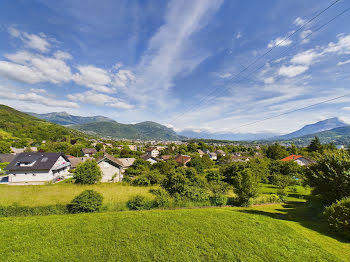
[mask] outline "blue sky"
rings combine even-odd
[[[242,128],[236,128],[242,125],[345,94],[350,93],[350,11],[344,14],[319,31],[315,32],[319,27],[350,6],[346,1],[340,1],[311,23],[304,24],[334,1],[301,1],[235,1],[231,0],[117,1],[111,0],[89,1],[24,1],[2,0],[0,4],[0,102],[21,110],[41,113],[63,111],[78,115],[104,115],[123,123],[132,123],[151,120],[173,127],[177,130],[189,129],[215,132],[256,133],[286,133],[299,128],[306,124],[331,117],[338,117],[349,122],[350,97]],[[227,81],[271,48],[271,52],[227,85]],[[301,27],[300,31],[281,43],[284,38]]]

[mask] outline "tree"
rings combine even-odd
[[[76,168],[73,176],[75,180],[75,183],[84,184],[93,184],[100,181],[102,177],[102,173],[99,166],[98,165],[95,160],[89,160],[85,162],[78,164],[77,168]]]
[[[191,160],[191,161],[186,164],[186,166],[195,168],[198,173],[203,173],[204,169],[204,164],[201,158],[200,157],[196,157]]]
[[[0,141],[0,153],[11,153],[11,147],[9,143],[2,141]]]
[[[71,213],[82,213],[95,212],[100,210],[102,206],[103,198],[103,196],[99,193],[93,190],[86,190],[73,199],[71,203],[67,205],[68,211]]]
[[[242,205],[248,205],[250,199],[255,197],[258,195],[260,186],[259,187],[260,180],[261,180],[259,176],[254,173],[250,168],[246,168],[239,172],[235,178],[233,184],[234,188],[234,192],[237,194],[238,198],[238,202]]]
[[[310,166],[307,174],[307,178],[310,186],[314,187],[313,194],[320,195],[325,203],[332,203],[343,198],[350,196],[350,157],[345,150],[338,150],[336,151],[326,151],[320,156],[316,164]]]
[[[279,160],[284,158],[285,157],[289,155],[286,149],[282,146],[277,143],[276,143],[272,145],[269,145],[266,151],[266,155],[267,157],[275,160]]]
[[[322,150],[322,146],[318,137],[316,135],[315,137],[310,143],[308,147],[308,151],[311,152],[315,152],[320,150],[321,148]]]
[[[294,155],[298,154],[298,148],[297,147],[293,142],[291,146],[288,150],[290,153],[290,154],[294,154]]]

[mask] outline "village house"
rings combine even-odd
[[[306,158],[301,155],[291,155],[287,157],[286,157],[280,160],[283,161],[293,161],[297,163],[298,165],[303,166],[307,166],[313,163],[315,163],[315,161],[311,160]]]
[[[146,153],[150,155],[150,156],[155,158],[159,156],[160,153],[158,149],[156,148],[158,147],[149,147],[146,149]]]
[[[130,167],[134,162],[136,158],[116,158],[106,153],[104,153],[104,155],[96,159],[97,162],[102,172],[102,177],[101,182],[118,182],[122,181],[123,177],[123,173],[124,173],[126,168]]]
[[[198,149],[197,152],[198,152],[200,157],[204,157],[202,156],[206,154],[206,153],[200,149]]]
[[[86,157],[91,157],[97,153],[97,150],[94,148],[84,148],[81,150],[85,158]]]
[[[179,165],[183,166],[187,166],[186,165],[190,160],[191,162],[191,157],[186,155],[179,155],[175,157],[175,160]]]
[[[0,163],[8,163],[12,162],[12,161],[16,156],[17,155],[11,154],[0,154]]]
[[[217,159],[217,154],[215,153],[209,153],[208,155],[211,160],[216,161]]]
[[[8,180],[9,184],[43,184],[47,182],[54,182],[65,177],[68,173],[70,167],[70,163],[65,155],[61,153],[52,153],[40,152],[38,153],[28,152],[17,154],[6,168],[7,172],[9,176]]]
[[[226,156],[226,153],[222,150],[217,150],[214,152],[218,155],[216,156]]]
[[[147,154],[142,155],[140,158],[151,163],[152,164],[159,162],[157,160],[157,159],[146,153]]]
[[[39,151],[37,149],[37,147],[29,147],[19,148],[11,147],[11,152],[14,154],[19,154],[27,151],[31,152],[35,152]]]
[[[94,158],[92,157],[79,157],[67,156],[68,159],[71,164],[71,169],[75,169],[76,168],[78,164],[86,162],[88,160],[94,160]]]
[[[162,155],[161,158],[161,160],[167,161],[173,158],[172,157],[171,155]]]

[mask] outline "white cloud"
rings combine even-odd
[[[267,77],[269,78],[265,78],[264,81],[265,84],[271,84],[275,82],[275,79],[272,77]]]
[[[77,84],[81,85],[86,86],[94,90],[102,92],[111,93],[115,92],[115,89],[107,86],[111,83],[111,79],[107,71],[103,69],[99,68],[96,67],[92,65],[87,65],[89,66],[78,66],[79,73],[74,74],[72,78]]]
[[[350,63],[350,59],[348,60],[347,60],[340,62],[337,63],[338,66],[344,65]]]
[[[291,63],[295,64],[304,65],[312,65],[315,61],[315,59],[323,55],[320,53],[318,53],[311,49],[297,54],[291,59]]]
[[[342,110],[349,111],[350,111],[350,107],[343,107]]]
[[[69,53],[59,50],[54,53],[54,57],[60,60],[68,60],[72,59],[72,57]]]
[[[243,38],[242,37],[242,36],[241,32],[238,32],[235,37],[237,39]]]
[[[298,17],[294,20],[293,24],[294,22],[294,25],[299,26],[304,26],[302,25],[306,24],[307,21],[299,17]]]
[[[16,28],[11,27],[8,29],[11,36],[19,39],[22,40],[26,47],[37,50],[44,53],[49,51],[51,45],[44,34],[37,35],[35,34],[31,34],[17,30]]]
[[[103,94],[95,92],[96,91],[87,91],[83,93],[73,94],[71,94],[67,96],[70,100],[78,102],[79,101],[80,102],[102,106],[106,106],[123,109],[132,109],[134,106],[127,103],[117,98]]]
[[[327,47],[324,49],[324,53],[336,53],[340,55],[343,54],[350,54],[350,35],[345,36],[341,35],[343,36],[339,36],[338,41],[337,43],[332,43],[334,42],[329,43]]]
[[[16,101],[23,101],[43,105],[50,107],[61,107],[74,108],[78,108],[79,106],[78,104],[74,102],[56,99],[51,98],[37,94],[37,92],[28,92],[20,93],[20,90],[15,90],[17,89],[1,86],[0,87],[0,97],[3,98]]]
[[[46,94],[47,94],[47,91],[44,89],[36,88],[32,88],[28,91],[34,92],[32,93]]]
[[[150,103],[154,106],[164,109],[170,106],[174,106],[174,103],[169,103],[168,93],[169,89],[173,86],[175,77],[181,74],[188,74],[201,62],[209,55],[203,50],[192,44],[193,34],[210,22],[211,15],[215,13],[222,3],[222,0],[195,0],[191,1],[179,0],[174,0],[169,3],[164,19],[164,23],[150,40],[147,49],[135,71],[137,80],[128,92],[134,98],[145,104]]]
[[[309,42],[310,40],[309,38],[305,38],[309,36],[307,35],[309,35],[313,32],[310,30],[305,30],[300,33],[300,37],[302,40],[302,42],[300,43],[304,44]]]
[[[292,42],[292,40],[281,37],[276,38],[275,40],[271,40],[269,44],[268,43],[268,48],[272,48],[276,46],[289,46]]]
[[[114,80],[113,85],[117,87],[126,88],[128,84],[129,85],[135,82],[135,75],[129,70],[120,69],[114,77]]]
[[[298,66],[291,65],[289,66],[283,66],[279,69],[278,74],[284,76],[290,77],[294,77],[298,75],[303,73],[308,70],[308,66],[302,66],[296,65]]]
[[[233,75],[230,73],[225,73],[218,76],[221,78],[229,78]]]

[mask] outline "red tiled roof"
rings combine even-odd
[[[175,159],[176,162],[180,164],[185,164],[191,160],[191,157],[190,156],[182,155],[178,155]]]
[[[286,157],[280,160],[283,161],[290,161],[298,159],[304,157],[301,155],[291,155],[287,157]]]

